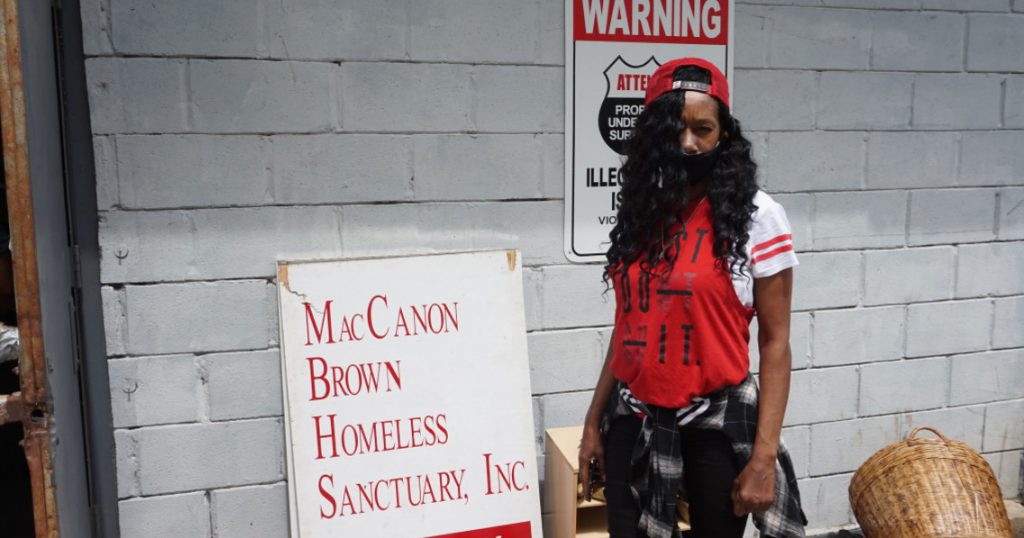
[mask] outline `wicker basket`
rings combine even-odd
[[[867,538],[910,538],[941,537],[1012,538],[1008,516],[997,481],[991,468],[985,460],[965,443],[947,439],[935,429],[923,426],[914,429],[906,440],[887,446],[868,459],[855,473],[849,487],[850,500],[857,520]],[[929,430],[941,439],[917,439],[919,430]]]

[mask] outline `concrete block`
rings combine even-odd
[[[769,62],[772,67],[810,69],[865,69],[869,67],[871,32],[871,13],[863,10],[843,10],[794,7],[772,8],[772,29],[770,33]]]
[[[994,239],[995,205],[995,189],[936,189],[915,191],[910,194],[909,245],[917,245],[985,241]]]
[[[957,356],[953,357],[951,380],[950,405],[961,405],[1024,398],[1024,349],[1015,349]]]
[[[818,366],[828,366],[888,361],[901,358],[903,353],[905,328],[903,305],[890,307],[868,308],[819,311],[814,313],[814,322],[813,365]]]
[[[114,47],[119,53],[139,55],[240,56],[266,56],[267,50],[263,28],[262,10],[245,0],[210,2],[202,0],[183,0],[173,3],[155,3],[142,0],[115,0],[110,2],[110,24],[114,30],[112,35]]]
[[[246,60],[191,60],[189,64],[193,126],[197,131],[213,133],[236,133],[313,132],[331,131],[337,127],[337,66],[331,63]]]
[[[443,64],[381,63],[344,63],[341,67],[341,102],[342,124],[346,131],[426,132],[465,131],[473,129],[472,110],[474,79],[473,68],[465,65]]]
[[[969,19],[969,27],[966,66],[968,71],[1008,71],[1017,72],[1024,71],[1024,57],[1018,52],[1024,48],[1024,17],[1001,14],[970,14]],[[1006,0],[1001,0],[1002,4],[1007,4]]]
[[[1013,0],[1012,11],[1017,12],[1024,12],[1024,0]]]
[[[794,249],[798,252],[811,250],[814,240],[813,212],[815,200],[814,196],[810,194],[779,194],[771,196],[784,207],[788,219],[792,230]]]
[[[115,428],[184,422],[193,422],[198,419],[199,399],[199,371],[192,355],[164,355],[155,357],[132,357],[108,361],[108,367],[113,424]]]
[[[133,274],[144,273],[134,278],[140,281],[152,281],[174,275],[166,266],[168,260],[188,264],[192,259],[191,241],[182,241],[191,235],[191,221],[187,214],[182,212],[129,212],[114,211],[99,214],[99,223],[101,283],[117,283],[131,280]],[[161,245],[157,246],[154,238],[162,238]],[[143,266],[149,266],[152,270],[139,270]],[[146,259],[156,261],[146,263]],[[145,275],[151,271],[153,275]]]
[[[132,354],[147,354],[210,351],[265,348],[274,344],[278,334],[275,288],[265,281],[227,281],[225,282],[131,286],[126,288],[127,334],[127,351]]]
[[[809,368],[811,364],[811,313],[791,313],[790,328],[790,341],[792,370],[799,370]],[[758,339],[759,328],[756,315],[750,325],[749,349],[750,371],[758,374],[760,370],[760,353]]]
[[[564,55],[565,51],[565,3],[555,0],[541,0],[538,2],[539,8],[539,32],[536,61],[541,64],[556,65],[565,65]]]
[[[810,472],[811,476],[854,471],[862,465],[876,452],[891,444],[906,438],[916,426],[926,425],[936,427],[948,438],[964,442],[980,450],[984,423],[984,410],[981,405],[875,417],[811,425]],[[926,431],[918,433],[922,438],[929,438],[933,435]]]
[[[896,188],[951,187],[957,185],[957,160],[959,152],[959,141],[957,133],[925,132],[871,132],[868,136],[866,187],[871,188]]]
[[[808,528],[820,528],[840,526],[853,521],[852,510],[850,506],[848,489],[852,474],[845,474],[825,477],[804,479],[798,482],[804,510],[809,522]]]
[[[953,298],[955,248],[947,246],[893,250],[871,251],[865,253],[865,305],[919,302]]]
[[[913,125],[915,129],[989,129],[1001,127],[1001,106],[1003,77],[995,75],[955,74],[919,74],[914,79]]]
[[[337,209],[327,206],[309,207],[266,207],[184,211],[113,212],[102,215],[100,233],[102,249],[101,276],[104,282],[149,282],[165,280],[208,279],[250,277],[270,277],[275,274],[277,259],[328,257],[339,255],[341,251]]]
[[[120,530],[121,536],[132,537],[141,536],[156,537],[205,538],[210,536],[210,511],[205,492],[192,492],[178,495],[169,495],[123,500],[118,503]]]
[[[428,0],[409,3],[409,55],[414,60],[450,62],[475,62],[530,63],[536,58],[539,34],[540,10],[538,3],[517,3],[488,0],[467,3],[459,0]]]
[[[564,170],[554,168],[555,163],[534,157],[543,154],[545,146],[557,146],[561,150],[561,144],[552,135],[499,134],[495,135],[422,135],[414,137],[414,187],[416,200],[498,200],[542,198],[552,191],[548,186],[564,179]]]
[[[199,359],[207,386],[209,418],[214,421],[258,417],[278,416],[283,415],[281,365],[280,351],[276,349],[260,351],[204,355]]]
[[[947,399],[947,389],[949,374],[949,361],[946,357],[899,361],[866,365],[861,370],[860,404],[857,416],[868,416],[931,409],[943,407]]]
[[[93,141],[93,152],[95,163],[97,209],[101,211],[109,209],[120,204],[118,180],[116,144],[114,136],[94,136]]]
[[[565,195],[564,134],[537,135],[537,140],[540,147],[541,175],[541,195],[545,198],[555,198],[564,199]]]
[[[1013,297],[994,300],[995,310],[994,319],[993,340],[992,344],[993,348],[1024,347],[1024,333],[1021,329],[1024,325],[1024,297]]]
[[[1018,150],[1024,145],[1024,131],[995,131],[991,132],[971,132],[962,134],[962,152],[959,185],[1013,185],[1018,186],[1024,184],[1024,154]]]
[[[543,394],[591,389],[595,386],[605,358],[602,352],[603,342],[607,337],[606,331],[595,329],[579,329],[542,332],[535,332],[527,334],[530,365],[531,388],[532,394]]]
[[[534,430],[534,444],[537,454],[543,456],[545,453],[543,420],[541,408],[541,401],[542,397],[538,396],[531,397],[531,408]]]
[[[1003,123],[1005,127],[1024,127],[1024,75],[1011,75],[1006,78]]]
[[[256,205],[272,202],[273,191],[269,175],[270,165],[268,144],[265,138],[253,136],[181,135],[135,135],[117,137],[117,170],[121,204],[125,208],[161,208],[242,205]]]
[[[540,408],[542,413],[543,429],[582,425],[593,396],[593,391],[585,391],[581,392],[573,392],[545,395],[540,398]]]
[[[906,356],[911,357],[930,356],[983,350],[988,348],[992,319],[992,305],[990,300],[967,300],[936,303],[914,304],[908,306],[907,337],[907,345]]]
[[[271,137],[273,188],[275,202],[285,204],[311,204],[398,201],[412,200],[414,172],[410,137],[386,135],[326,134],[322,135],[281,135]]]
[[[815,193],[814,249],[842,249],[903,246],[905,237],[907,208],[907,193],[899,191],[877,191],[871,192]]]
[[[614,291],[610,289],[604,294],[605,286],[602,279],[603,266],[594,264],[570,265],[549,266],[542,268],[543,288],[541,311],[541,324],[546,329],[610,325],[614,322],[615,300]]]
[[[83,48],[84,54],[88,56],[111,55],[114,51],[110,28],[110,12],[108,0],[85,0],[80,3],[80,12],[82,28]]]
[[[745,4],[758,5],[769,5],[814,6],[819,6],[823,5],[823,0],[744,0],[741,5]]]
[[[956,297],[975,297],[985,295],[1007,295],[1024,293],[1024,241],[1004,242],[973,245],[961,245],[958,249],[958,263],[956,293]]]
[[[751,144],[751,156],[758,168],[756,177],[761,188],[765,189],[764,179],[768,170],[767,166],[768,162],[768,132],[744,132],[745,139],[746,137]],[[768,191],[774,196],[776,192]]]
[[[865,9],[892,10],[896,10],[915,9],[920,7],[920,0],[823,0],[825,6],[836,7],[845,7]]]
[[[815,119],[815,104],[819,97],[817,74],[811,71],[738,69],[735,71],[736,89],[733,106],[736,117],[740,119],[744,128],[758,130],[807,130],[813,128]]]
[[[992,468],[998,481],[1004,498],[1017,498],[1021,487],[1021,451],[1017,451],[1001,452],[982,455]]]
[[[1024,400],[1016,400],[990,404],[985,407],[985,422],[983,450],[987,452],[996,451],[1017,450],[1024,447]]]
[[[786,426],[847,419],[855,417],[857,412],[859,375],[858,367],[816,368],[791,373],[790,395],[784,422]]]
[[[561,201],[538,202],[464,203],[430,203],[354,206],[347,206],[341,211],[344,255],[351,256],[424,253],[495,248],[519,248],[522,252],[525,264],[565,263],[562,247],[563,210]]]
[[[101,296],[103,304],[103,318],[105,334],[106,350],[108,356],[125,355],[125,335],[126,321],[125,312],[124,289],[117,289],[104,285],[101,289]]]
[[[284,433],[282,420],[276,418],[229,422],[151,427],[137,430],[139,467],[142,494],[149,495],[201,489],[238,486],[284,479]]]
[[[959,0],[922,0],[922,7],[926,9],[960,11],[985,11],[1004,12],[1009,10],[1009,0],[971,0],[967,1]]]
[[[876,12],[872,18],[873,26],[871,60],[872,69],[902,71],[961,71],[964,60],[964,40],[966,20],[965,16],[942,13],[928,13],[912,12],[896,13]],[[852,3],[864,3],[860,0],[846,0]],[[917,6],[908,6],[911,10]]]
[[[783,429],[781,434],[782,440],[790,454],[794,469],[796,478],[806,478],[808,474],[809,452],[810,426],[797,426]]]
[[[336,257],[342,252],[337,225],[339,221],[336,208],[325,206],[310,207],[273,207],[200,210],[190,213],[189,218],[193,227],[192,236],[193,256],[189,265],[184,267],[168,264],[168,270],[177,270],[178,279],[182,273],[192,273],[207,278],[269,277],[276,274],[276,260],[324,258]],[[155,259],[142,261],[155,263]]]
[[[998,212],[997,237],[1002,240],[1017,239],[1024,239],[1024,188],[1002,188],[998,194]]]
[[[524,267],[523,272],[524,306],[527,331],[534,331],[542,329],[542,315],[541,311],[543,291],[543,274],[541,268],[536,268]]]
[[[735,57],[735,66],[740,68],[767,67],[768,31],[771,19],[762,8],[745,4],[738,4],[734,15],[736,44]]]
[[[86,71],[91,122],[93,134],[143,132],[178,132],[188,130],[188,99],[185,88],[186,64],[185,60],[145,58],[91,58],[86,60]]]
[[[289,530],[287,487],[286,482],[276,484],[214,490],[210,494],[213,528],[213,535],[219,538],[278,538],[288,536]]]
[[[1024,533],[1024,504],[1021,504],[1019,494],[1017,500],[1008,499],[1004,499],[1004,504],[1007,510],[1010,521],[1011,531],[1015,537],[1019,536]],[[1020,4],[1018,0],[1014,1],[1018,4],[1024,7],[1024,4]]]
[[[328,0],[268,2],[263,5],[269,36],[269,50],[274,57],[283,58],[330,60],[408,60],[409,4],[403,0],[383,0],[370,3],[354,2],[339,3]]]
[[[114,436],[118,498],[122,499],[140,495],[140,488],[138,470],[138,462],[137,443],[134,430],[114,430]]]
[[[819,93],[816,112],[818,127],[828,129],[897,129],[909,127],[911,118],[911,101],[913,77],[905,74],[870,72],[826,72],[821,73]]]
[[[861,254],[857,252],[825,252],[821,253],[803,253],[800,258],[801,265],[794,268],[793,310],[812,310],[822,308],[853,306],[860,302],[862,294],[862,269]]]
[[[812,321],[810,313],[796,313],[791,315],[791,325],[790,338],[793,369],[804,369],[810,367],[811,363],[811,331]]]
[[[774,132],[769,134],[769,143],[771,150],[768,157],[768,172],[765,182],[771,192],[781,192],[827,190],[853,190],[862,188],[865,153],[865,135],[854,132]]]
[[[564,91],[564,68],[555,67],[492,66],[481,65],[474,68],[474,79],[476,91],[473,102],[473,116],[476,130],[487,132],[528,132],[555,133],[564,131],[565,96]]]

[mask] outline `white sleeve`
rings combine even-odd
[[[771,200],[760,206],[753,216],[749,241],[751,273],[754,278],[763,278],[799,264],[794,250],[792,238],[792,230],[784,209],[778,202]]]

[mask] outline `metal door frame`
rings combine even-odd
[[[21,393],[0,405],[0,416],[5,412],[21,421],[25,432],[25,451],[31,477],[36,538],[57,538],[61,533],[59,511],[74,521],[88,520],[89,526],[64,524],[65,537],[119,537],[115,458],[99,277],[98,220],[90,121],[84,67],[79,0],[0,0],[0,111],[3,154],[14,261],[15,290],[22,351],[19,361],[21,376]],[[63,185],[43,185],[44,189],[64,187],[65,209],[72,289],[41,289],[36,240],[54,240],[38,237],[33,204],[22,43],[19,7],[51,10],[51,36],[25,36],[31,39],[52,38],[57,88],[53,88],[62,142]],[[75,367],[81,410],[80,417],[64,417],[58,432],[56,417],[51,416],[54,394],[48,394],[48,366],[42,325],[44,300],[52,303],[56,293],[58,298],[66,296],[71,304],[72,357],[50,357],[59,367]],[[70,484],[60,496],[61,476],[55,474],[53,444],[62,432],[82,440],[82,455],[75,454],[70,464],[84,467],[87,496],[67,493],[82,484]]]

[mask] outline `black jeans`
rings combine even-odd
[[[689,508],[692,530],[682,534],[687,538],[743,538],[747,516],[738,517],[733,514],[733,504],[730,496],[733,482],[741,470],[728,439],[722,431],[682,428],[681,437],[685,487],[689,496]],[[605,449],[607,514],[610,538],[643,538],[637,527],[641,511],[629,490],[631,452],[642,425],[642,420],[634,415],[623,415],[614,419],[608,432]]]

